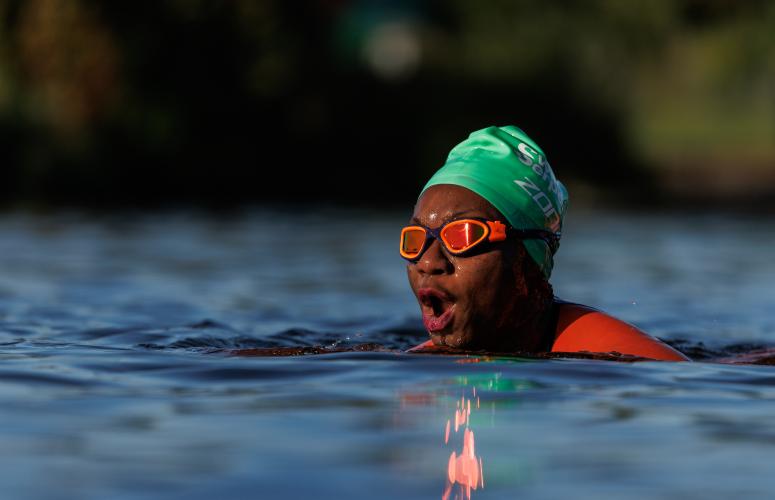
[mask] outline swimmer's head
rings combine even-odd
[[[445,163],[429,180],[421,194],[434,185],[446,184],[459,186],[469,189],[489,202],[502,214],[512,227],[523,230],[538,229],[555,233],[559,236],[568,202],[568,194],[564,186],[555,177],[542,149],[520,129],[514,126],[497,127],[493,126],[470,133],[469,137],[451,150]],[[553,268],[553,256],[556,248],[541,239],[525,239],[523,243],[528,253],[548,279]]]
[[[552,239],[524,238],[525,232],[559,234],[567,203],[567,191],[555,178],[542,150],[517,127],[491,127],[473,133],[451,151],[444,166],[432,177],[421,193],[408,228],[402,235],[402,255],[409,260],[407,271],[410,284],[420,305],[425,325],[434,344],[467,349],[486,349],[492,351],[539,351],[554,294],[548,280],[552,268],[555,245],[548,244]],[[458,223],[448,230],[448,223],[462,219],[482,221],[490,230],[472,222],[468,228]],[[489,236],[505,226],[505,238]]]

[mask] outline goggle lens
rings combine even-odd
[[[481,222],[467,220],[469,221],[456,221],[449,224],[444,227],[441,233],[442,238],[448,249],[454,252],[462,252],[474,246],[484,239],[487,233],[486,226]]]
[[[425,243],[426,235],[424,228],[414,227],[407,227],[409,228],[404,228],[401,243],[401,254],[407,258],[412,258],[417,256],[421,251]]]

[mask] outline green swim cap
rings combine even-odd
[[[520,129],[514,126],[497,127],[493,126],[470,133],[469,137],[451,150],[445,163],[431,178],[420,193],[437,184],[451,184],[467,188],[484,198],[500,211],[509,223],[516,229],[539,229],[560,233],[568,201],[568,191],[556,178],[541,148]],[[538,265],[548,279],[553,267],[553,252],[542,239],[526,239],[523,243],[528,253]]]

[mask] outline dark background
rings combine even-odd
[[[443,162],[448,150],[472,131],[490,125],[518,124],[543,147],[558,177],[570,187],[572,203],[772,209],[775,196],[775,5],[769,1],[693,0],[615,1],[437,1],[317,0],[100,2],[88,0],[0,1],[0,203],[6,207],[46,208],[68,206],[106,208],[190,205],[216,208],[268,202],[395,206],[412,203],[424,182]]]

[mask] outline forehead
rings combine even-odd
[[[495,207],[482,197],[467,188],[454,185],[442,184],[432,186],[424,192],[418,201],[414,209],[413,218],[423,224],[431,227],[447,220],[462,217],[481,217],[489,219],[505,220]]]

